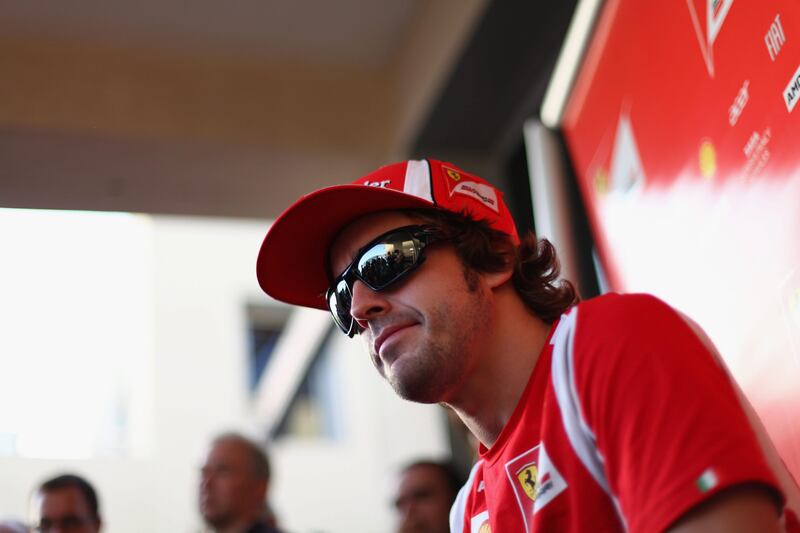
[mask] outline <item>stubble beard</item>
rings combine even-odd
[[[403,361],[407,368],[402,368],[399,372],[388,375],[387,380],[395,391],[401,398],[418,403],[438,403],[448,401],[466,378],[474,363],[477,340],[483,336],[491,318],[486,295],[481,287],[475,287],[466,291],[467,296],[466,301],[456,309],[448,302],[443,302],[431,312],[421,340],[423,344],[417,348],[412,360]]]

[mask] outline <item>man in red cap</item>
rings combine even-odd
[[[489,183],[448,163],[424,159],[385,166],[350,184],[321,189],[302,198],[279,217],[267,233],[258,258],[257,275],[262,288],[277,300],[330,311],[338,327],[349,336],[360,335],[379,374],[406,400],[450,406],[480,442],[480,457],[451,510],[450,527],[454,532],[611,531],[797,531],[797,522],[786,503],[797,504],[797,489],[755,422],[751,422],[731,380],[700,330],[662,302],[648,295],[607,295],[579,303],[572,285],[558,279],[558,264],[553,246],[529,232],[521,240],[500,192]]]

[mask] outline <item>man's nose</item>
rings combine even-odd
[[[365,322],[387,312],[390,307],[388,300],[379,292],[371,290],[360,280],[356,280],[352,288],[351,315],[359,322],[362,327],[366,326]]]
[[[210,485],[213,480],[213,473],[205,471],[200,473],[200,485],[201,489],[205,489]]]

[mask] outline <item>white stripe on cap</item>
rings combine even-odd
[[[426,160],[410,160],[407,164],[404,187],[403,192],[425,199],[433,203],[429,165]]]

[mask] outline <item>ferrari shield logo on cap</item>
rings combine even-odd
[[[461,174],[457,171],[453,169],[444,166],[442,167],[448,177],[457,182],[461,180]]]
[[[478,201],[495,212],[499,212],[499,204],[496,189],[489,185],[476,180],[475,181],[469,180],[470,176],[456,170],[443,165],[442,170],[449,179],[445,180],[447,184],[449,196],[453,198],[453,195],[458,194],[470,197]]]

